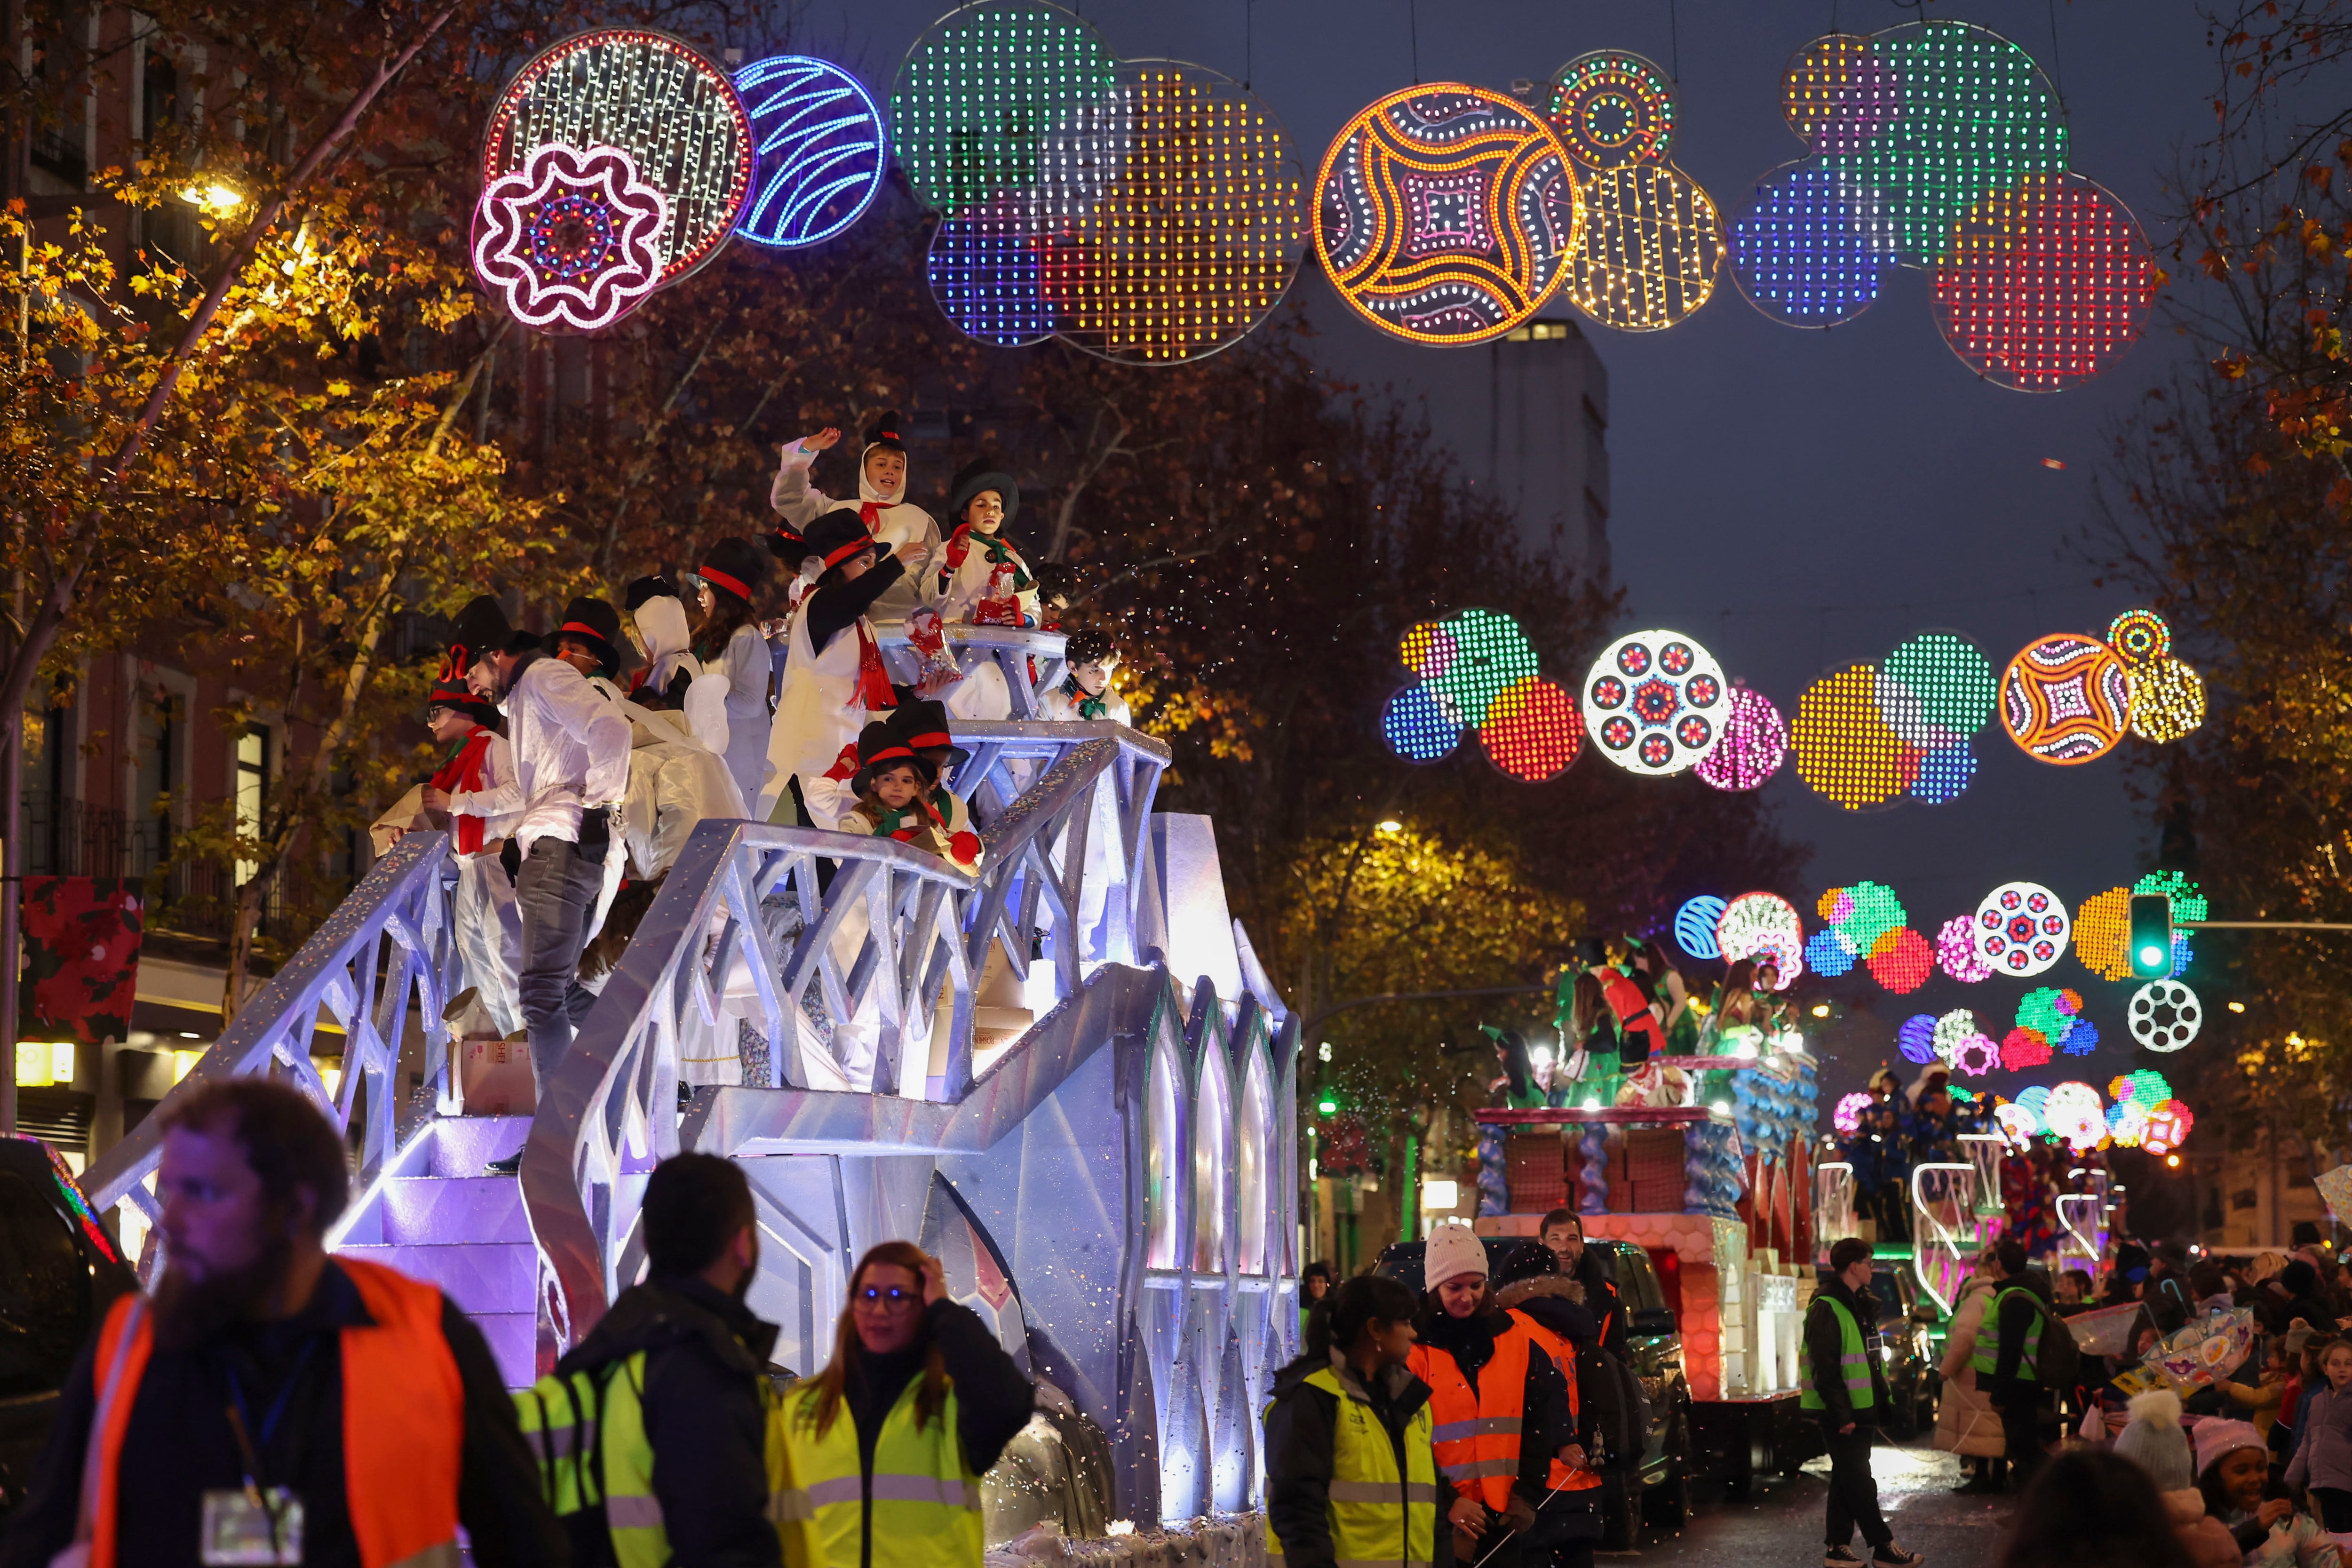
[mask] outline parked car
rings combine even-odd
[[[138,1287],[136,1278],[105,1233],[91,1221],[79,1188],[41,1142],[16,1134],[0,1137],[0,1522],[16,1507],[54,1419],[59,1389],[79,1348],[117,1295]]]
[[[1643,1517],[1663,1528],[1678,1529],[1685,1517],[1689,1409],[1678,1329],[1647,1252],[1628,1242],[1595,1239],[1586,1245],[1623,1303],[1628,1316],[1627,1361],[1651,1407],[1651,1432],[1638,1465],[1611,1473],[1604,1505],[1604,1548],[1632,1550]],[[1425,1242],[1391,1243],[1376,1263],[1376,1272],[1400,1279],[1418,1292],[1422,1289]],[[1528,1238],[1522,1237],[1487,1237],[1483,1238],[1491,1268],[1498,1268],[1505,1255]]]
[[[1889,1436],[1902,1441],[1933,1426],[1940,1388],[1938,1360],[1932,1341],[1932,1330],[1940,1318],[1934,1302],[1919,1286],[1912,1266],[1902,1258],[1878,1258],[1869,1291],[1876,1303],[1882,1363],[1891,1402],[1884,1425]]]

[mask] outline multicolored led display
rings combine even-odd
[[[2020,651],[2003,672],[2000,695],[2001,717],[2009,736],[2030,758],[2059,765],[2079,765],[2103,757],[2119,742],[2131,722],[2129,687],[2123,660],[2103,641],[2071,632],[2044,637]]]
[[[1570,300],[1598,322],[1622,331],[1654,331],[1671,327],[1701,307],[1712,294],[1725,250],[1721,216],[1708,193],[1669,161],[1678,105],[1674,83],[1654,63],[1625,51],[1605,50],[1584,55],[1559,68],[1546,100],[1546,117],[1574,161],[1584,212],[1582,244],[1570,264],[1566,289]]]
[[[1923,985],[1935,968],[1935,961],[1925,936],[1906,927],[1884,933],[1874,944],[1865,963],[1871,974],[1885,990],[1895,994],[1906,994]]]
[[[1451,715],[1434,691],[1423,685],[1414,684],[1401,689],[1391,697],[1383,712],[1382,735],[1391,751],[1406,761],[1418,763],[1435,763],[1451,754],[1460,740],[1464,727]]]
[[[736,231],[755,243],[779,249],[815,246],[843,232],[862,216],[883,186],[889,163],[881,111],[858,79],[829,61],[801,56],[776,56],[755,61],[735,72],[734,84],[750,118],[754,142],[753,188]]]
[[[1974,921],[1974,939],[1979,954],[1993,971],[2013,976],[2032,975],[2050,969],[2064,952],[2072,928],[2066,906],[2053,892],[2039,884],[2020,881],[2002,884],[1988,894],[1979,906]]]
[[[1955,916],[1938,928],[1936,947],[1938,966],[1951,979],[1964,983],[1975,983],[1989,979],[1993,970],[1976,945],[1974,920],[1968,916]]]
[[[1696,763],[1696,775],[1712,787],[1733,792],[1759,789],[1780,768],[1788,750],[1789,728],[1779,710],[1768,698],[1746,685],[1735,682],[1717,746]]]
[[[1990,665],[1973,643],[1956,633],[1929,632],[1905,640],[1880,665],[1854,664],[1817,682],[1801,699],[1795,740],[1800,774],[1818,792],[1850,810],[1885,804],[1902,795],[1929,805],[1957,799],[1975,775],[1978,764],[1969,742],[1989,719],[1996,693]]]
[[[642,179],[632,157],[618,147],[548,145],[537,149],[521,166],[487,185],[477,209],[472,258],[476,273],[513,318],[541,331],[593,332],[614,323],[656,289],[663,275],[660,239],[670,213],[663,194]]]
[[[2006,1070],[2023,1070],[2045,1065],[2053,1058],[2053,1047],[2048,1037],[2038,1029],[2020,1026],[2010,1030],[2000,1043],[2000,1064]]]
[[[1716,939],[1716,928],[1727,907],[1726,900],[1711,895],[1700,895],[1686,900],[1676,912],[1674,928],[1677,942],[1686,953],[1695,959],[1710,961],[1722,956]]]
[[[2168,896],[2175,922],[2202,921],[2210,917],[2210,904],[2194,882],[2178,871],[2157,871],[2141,878],[2131,887],[2108,889],[2084,901],[2076,913],[2074,933],[2075,950],[2084,965],[2110,981],[2123,981],[2133,977],[2128,948],[2129,900],[2134,893],[2161,893]],[[2186,970],[2192,957],[2191,933],[2176,926],[2171,978],[2179,978]]]
[[[1930,1037],[1935,1055],[1948,1065],[1951,1063],[1959,1047],[1966,1040],[1981,1035],[1975,1015],[1968,1009],[1956,1009],[1945,1013],[1937,1019]]]
[[[1850,811],[1884,804],[1906,790],[1916,775],[1917,753],[1905,746],[1887,721],[1876,699],[1876,670],[1869,664],[1855,664],[1815,682],[1801,695],[1792,729],[1792,747],[1799,776],[1816,792]]]
[[[2127,1006],[2127,1021],[2134,1041],[2147,1050],[2167,1053],[2182,1049],[2195,1039],[2202,1025],[2201,1005],[2194,992],[2182,982],[2168,979],[2147,982],[2135,992]]]
[[[1561,688],[1537,674],[1537,654],[1515,619],[1497,612],[1473,608],[1440,621],[1419,623],[1400,641],[1400,659],[1419,679],[1392,695],[1383,715],[1383,734],[1392,751],[1409,762],[1432,763],[1450,754],[1465,729],[1477,729],[1489,760],[1507,775],[1532,783],[1552,778],[1573,763],[1581,746],[1581,732],[1574,702]]]
[[[1526,782],[1543,782],[1561,773],[1577,759],[1584,734],[1574,701],[1558,684],[1531,675],[1511,684],[1495,698],[1478,731],[1488,759],[1504,773]]]
[[[2132,731],[2155,743],[2165,743],[2183,738],[2201,723],[2207,708],[2203,680],[2192,668],[2171,655],[2172,637],[2168,625],[2157,611],[2146,607],[2126,611],[2111,622],[2105,640],[2126,665]]]
[[[2164,894],[2168,899],[2175,926],[2173,936],[2173,960],[2169,978],[2178,979],[2184,975],[2193,957],[2192,933],[2183,927],[2188,923],[2201,922],[2210,918],[2210,904],[2195,881],[2178,870],[2158,870],[2146,874],[2136,881],[2131,890],[2139,894]]]
[[[1343,300],[1386,333],[1421,343],[1458,344],[1489,341],[1527,321],[1559,286],[1581,242],[1586,213],[1567,151],[1547,121],[1507,96],[1461,83],[1436,83],[1393,91],[1352,116],[1328,150],[1315,184],[1312,216],[1316,251]]]
[[[1782,79],[1784,113],[1811,156],[1759,178],[1749,211],[1731,225],[1732,266],[1744,293],[1769,317],[1796,325],[1830,326],[1852,319],[1877,298],[1889,268],[1900,264],[1930,271],[1939,324],[1955,353],[1984,378],[2020,390],[2063,390],[2098,373],[2140,335],[2157,276],[2146,237],[2127,210],[2096,184],[2068,171],[2068,138],[2057,93],[2029,55],[2016,44],[1971,24],[1937,20],[1906,24],[1866,37],[1839,34],[1818,38],[1793,57]]]
[[[2053,1087],[2039,1109],[2046,1130],[2079,1152],[2096,1147],[2107,1135],[2105,1104],[2096,1089],[2087,1083],[2070,1081]]]
[[[1748,959],[1771,963],[1775,971],[1774,990],[1786,990],[1803,971],[1804,935],[1802,922],[1795,909],[1778,895],[1753,891],[1731,900],[1718,919],[1715,934],[1719,954],[1727,963]]]
[[[1039,0],[985,0],[957,8],[919,39],[899,68],[889,100],[890,130],[898,162],[919,200],[949,218],[1018,193],[1060,194],[1063,209],[1034,215],[1040,221],[1075,216],[1109,179],[1110,169],[1093,169],[1076,187],[1046,179],[1045,143],[1056,129],[1083,128],[1113,93],[1118,63],[1091,26],[1067,9]],[[1087,136],[1074,164],[1101,145]]]
[[[1982,1032],[1971,1032],[1959,1039],[1954,1049],[1950,1064],[1956,1072],[1971,1077],[1985,1077],[2001,1065],[2000,1046]]]
[[[477,235],[492,190],[550,147],[568,147],[577,153],[615,148],[665,203],[666,217],[656,242],[660,288],[677,282],[710,260],[731,237],[750,199],[754,163],[754,133],[744,104],[727,73],[680,39],[642,28],[607,26],[573,35],[540,52],[510,80],[488,115],[481,161],[485,207],[478,209]]]
[[[1682,772],[1700,763],[1718,744],[1728,703],[1727,684],[1719,663],[1696,639],[1672,631],[1646,629],[1618,638],[1592,663],[1582,689],[1581,710],[1588,731],[1608,759],[1633,773],[1659,776]]]

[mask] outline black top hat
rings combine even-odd
[[[608,679],[617,675],[623,667],[623,643],[618,612],[606,601],[593,597],[574,598],[565,608],[562,621],[547,639],[551,647],[560,638],[572,637],[590,647],[600,661],[602,672]]]
[[[1083,630],[1070,634],[1066,640],[1065,656],[1067,666],[1074,670],[1079,665],[1100,662],[1115,667],[1118,661],[1117,645],[1108,634],[1093,630]]]
[[[632,616],[647,603],[658,597],[681,598],[677,589],[665,575],[651,575],[633,580],[625,588],[624,606]]]
[[[906,450],[903,434],[905,426],[901,415],[895,409],[882,414],[872,427],[866,432],[865,442],[866,447],[878,447],[905,455]]]
[[[767,561],[754,545],[746,540],[730,537],[718,540],[706,553],[698,574],[718,590],[727,592],[749,605],[769,569]]]
[[[1076,570],[1067,563],[1055,561],[1041,561],[1030,563],[1030,573],[1042,605],[1050,605],[1058,600],[1066,604],[1075,596],[1077,576]]]
[[[1018,484],[993,458],[982,457],[967,465],[956,474],[951,483],[950,517],[961,521],[967,504],[982,491],[994,489],[1003,502],[1003,520],[1007,524],[1017,515],[1020,500]]]
[[[803,539],[808,554],[821,557],[828,572],[864,550],[883,551],[879,542],[866,528],[856,510],[844,509],[826,511],[811,523]]]
[[[496,705],[476,695],[467,685],[467,675],[473,664],[488,654],[506,648],[516,635],[494,597],[480,595],[463,607],[453,619],[451,636],[425,707],[446,706],[459,710],[478,723],[495,726],[500,719]]]
[[[933,754],[933,759],[952,766],[961,766],[970,760],[971,752],[953,743],[950,736],[948,712],[944,704],[935,700],[912,700],[900,702],[886,721],[898,739],[916,752]]]
[[[501,717],[495,704],[471,690],[462,672],[454,676],[444,673],[431,688],[425,706],[428,713],[434,708],[444,707],[455,710],[480,726],[495,729],[499,726]]]
[[[790,572],[796,575],[810,552],[806,542],[800,531],[788,523],[781,523],[774,530],[761,536],[761,540],[770,553]]]
[[[935,780],[936,774],[916,750],[897,734],[889,721],[877,721],[866,724],[857,741],[858,769],[852,780],[852,790],[862,796],[869,789],[875,771],[906,763],[914,765],[919,778],[928,772]]]

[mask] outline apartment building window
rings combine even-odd
[[[235,792],[237,831],[240,837],[259,835],[265,808],[269,760],[269,733],[261,726],[249,726],[238,738],[236,746]],[[239,859],[235,868],[235,884],[241,887],[259,870],[259,862]]]
[[[171,796],[179,789],[185,732],[184,699],[177,695],[156,688],[147,692],[140,702],[133,808],[134,874],[144,875],[167,860],[173,835],[169,808]]]

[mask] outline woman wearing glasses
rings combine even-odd
[[[857,1263],[829,1365],[784,1396],[770,1453],[782,1463],[772,1504],[784,1538],[786,1563],[818,1568],[978,1568],[984,1552],[980,1479],[1033,1414],[1034,1389],[976,1313],[947,1299],[941,1265],[908,1242],[892,1241],[875,1247]]]

